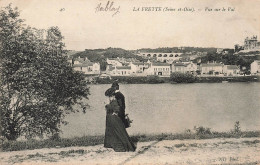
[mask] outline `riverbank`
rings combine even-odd
[[[104,140],[104,136],[84,136],[82,137],[66,138],[52,139],[38,140],[16,141],[6,141],[2,142],[1,148],[3,152],[12,151],[29,150],[45,148],[58,148],[78,146],[92,146],[96,145],[103,144]],[[155,141],[168,140],[173,140],[196,139],[203,139],[226,138],[251,138],[255,137],[260,138],[260,131],[226,132],[211,132],[210,130],[203,127],[199,127],[196,132],[192,132],[188,130],[183,133],[169,134],[165,134],[135,135],[130,137],[134,143],[143,142]]]
[[[172,81],[171,81],[170,77],[162,77],[154,76],[140,77],[120,76],[115,76],[117,77],[105,78],[95,78],[92,82],[92,83],[97,84],[110,84],[114,82],[116,79],[119,83],[128,84],[150,84],[169,83],[176,83]],[[258,75],[253,75],[247,76],[249,75],[243,76],[208,76],[202,75],[204,76],[195,76],[193,81],[190,83],[214,83],[233,82],[260,82],[260,76]]]
[[[198,139],[186,140],[161,140],[145,142],[140,142],[137,144],[137,148],[135,152],[115,152],[111,149],[104,148],[102,144],[93,146],[88,146],[86,147],[82,146],[62,148],[49,148],[30,150],[7,152],[0,153],[0,160],[2,165],[15,164],[67,164],[65,165],[77,164],[153,164],[208,164],[260,164],[260,149],[259,151],[260,143],[260,137],[257,138],[227,138],[204,139],[196,140]]]

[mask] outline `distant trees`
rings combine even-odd
[[[71,107],[76,104],[85,106],[85,99],[87,99],[89,94],[89,89],[84,79],[84,74],[73,71],[63,54],[64,43],[62,41],[63,37],[58,27],[52,27],[47,30],[40,30],[24,25],[24,20],[19,18],[20,13],[17,8],[12,8],[10,5],[0,10],[0,59],[1,63],[0,68],[0,103],[1,131],[2,135],[9,140],[15,140],[20,136],[24,136],[29,139],[36,136],[53,135],[59,133],[61,124],[65,123],[64,118],[65,114],[76,111]]]

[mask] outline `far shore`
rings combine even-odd
[[[94,78],[86,77],[86,80],[91,84],[110,84],[116,80],[120,83],[125,84],[154,84],[167,83],[171,83],[173,84],[178,83],[171,80],[170,77],[147,76],[146,77],[126,76],[125,76],[118,76],[114,77],[110,77],[102,78],[96,77]],[[260,75],[248,75],[242,76],[244,75],[236,76],[215,76],[207,75],[204,75],[200,76],[195,76],[195,80],[191,82],[187,82],[190,83],[223,83],[248,82],[260,82]],[[184,82],[179,82],[182,83],[187,83],[184,79]]]

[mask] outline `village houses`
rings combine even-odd
[[[214,62],[215,63],[205,63],[201,64],[200,68],[202,76],[204,74],[211,74],[215,75],[222,74],[223,72],[223,64],[218,63]]]
[[[107,65],[106,72],[107,75],[114,76],[128,76],[132,75],[133,71],[132,73],[131,66],[117,66]]]
[[[224,65],[223,67],[223,71],[224,75],[229,76],[235,76],[240,74],[240,70],[239,66],[235,65]]]
[[[150,75],[155,75],[163,77],[169,77],[171,73],[171,69],[170,64],[166,63],[151,63],[151,67],[149,69],[147,73]]]
[[[196,72],[198,69],[197,64],[192,62],[193,61],[188,61],[190,62],[185,62],[173,63],[172,66],[172,70],[171,68],[172,72],[190,73],[196,73]]]
[[[89,75],[99,75],[100,73],[100,65],[99,63],[91,62],[86,58],[78,58],[74,59],[71,59],[70,61],[72,66],[74,70],[83,72],[84,74]]]
[[[145,76],[147,75],[147,71],[150,67],[151,66],[151,62],[149,60],[146,62],[134,62],[134,63],[132,62],[130,63],[131,69],[134,75],[135,74],[137,76]]]
[[[254,60],[256,61],[252,62],[250,66],[251,66],[251,71],[250,69],[251,73],[252,74],[256,74],[260,73],[260,60]]]
[[[118,58],[107,58],[106,61],[108,65],[117,66],[122,66],[124,65],[120,62]]]

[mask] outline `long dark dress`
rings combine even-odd
[[[104,147],[109,148],[113,148],[115,152],[120,152],[135,151],[136,147],[131,140],[122,121],[118,115],[111,115],[114,113],[112,112],[119,113],[120,109],[120,108],[116,100],[113,100],[111,103],[106,106],[107,113],[106,114],[106,127],[105,134]]]
[[[126,128],[127,124],[125,118],[125,98],[123,94],[119,91],[120,92],[116,92],[115,95],[115,97],[120,108],[120,111],[118,115],[121,119],[123,122]]]

